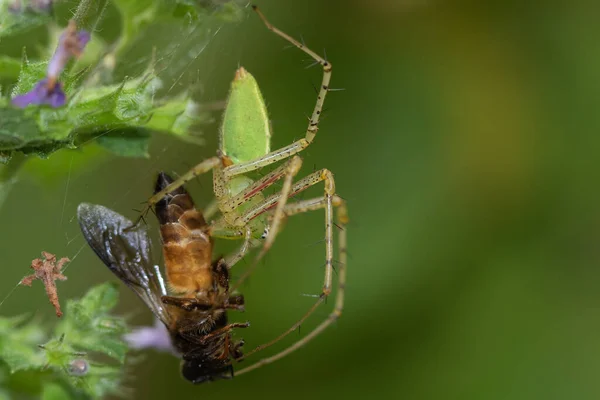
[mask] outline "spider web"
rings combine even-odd
[[[53,319],[54,311],[46,298],[42,287],[19,288],[18,283],[22,277],[30,273],[29,264],[42,250],[71,259],[64,273],[70,280],[58,283],[59,298],[66,303],[67,299],[80,297],[89,288],[105,280],[117,281],[108,268],[103,268],[81,235],[76,215],[77,206],[84,202],[104,205],[131,219],[137,218],[143,202],[150,197],[157,171],[184,173],[196,163],[214,154],[217,143],[217,132],[220,113],[217,105],[225,99],[233,73],[247,45],[250,53],[254,44],[234,29],[241,24],[230,24],[214,18],[207,18],[195,23],[185,23],[174,29],[166,24],[149,31],[142,41],[129,50],[113,71],[115,80],[138,76],[146,71],[152,65],[163,84],[155,96],[175,96],[188,89],[198,103],[215,109],[213,123],[203,126],[205,146],[189,145],[175,138],[163,135],[152,138],[149,160],[112,157],[108,158],[91,154],[84,148],[84,153],[62,151],[51,159],[40,161],[36,167],[50,169],[64,165],[64,171],[59,178],[50,176],[48,184],[39,181],[32,184],[22,179],[0,210],[2,225],[20,227],[16,229],[0,228],[0,235],[8,235],[0,241],[0,251],[8,268],[0,288],[0,315],[14,315],[33,312],[48,320]],[[130,290],[124,289],[117,314],[136,314],[135,320],[129,319],[130,325],[150,325],[151,315]],[[186,184],[199,207],[207,204],[212,197],[211,173]],[[154,242],[154,261],[162,266],[157,225],[151,214],[148,219],[148,230]],[[303,245],[312,247],[323,243],[322,232],[317,229],[313,238]],[[322,276],[322,257],[320,253],[313,272],[320,280]],[[305,310],[306,301],[300,301],[293,309],[300,316]],[[312,297],[312,285],[297,295],[304,297]],[[312,103],[314,97],[308,79],[305,87]],[[262,338],[251,339],[253,333],[247,332],[248,342],[261,343]],[[314,314],[319,320],[327,315],[326,311],[319,310]],[[28,226],[22,222],[36,220],[36,226]],[[304,129],[303,115],[298,114],[298,121]],[[280,189],[281,182],[272,187],[273,192]],[[227,244],[238,248],[237,240]],[[215,254],[229,254],[218,248]],[[27,215],[17,215],[12,208]],[[221,74],[227,79],[214,79]],[[298,67],[298,58],[291,60]],[[28,239],[15,245],[22,238]],[[229,40],[229,46],[221,44]],[[219,74],[220,70],[231,71]]]
[[[64,303],[67,299],[80,296],[90,287],[104,279],[113,279],[108,270],[99,272],[98,268],[86,269],[78,256],[86,253],[86,260],[93,260],[92,252],[84,252],[87,245],[80,232],[76,216],[76,206],[82,202],[102,204],[134,219],[141,202],[149,197],[157,170],[186,171],[191,165],[181,163],[183,152],[196,152],[198,160],[210,153],[202,146],[191,146],[165,134],[152,137],[149,160],[117,158],[84,146],[82,151],[60,150],[48,160],[33,160],[19,175],[19,182],[15,184],[0,210],[0,251],[3,255],[4,270],[0,292],[0,315],[13,315],[28,313],[40,314],[45,318],[52,318],[52,310],[38,281],[32,288],[19,288],[20,278],[31,273],[29,267],[32,259],[40,257],[40,251],[48,251],[60,257],[68,257],[72,260],[64,269],[70,281],[58,283],[59,298]],[[151,68],[162,83],[155,94],[156,98],[177,96],[186,90],[200,106],[215,110],[213,122],[200,127],[212,136],[217,121],[219,104],[223,102],[227,92],[225,88],[211,81],[212,74],[220,68],[218,63],[223,56],[233,61],[240,49],[227,50],[218,46],[220,36],[229,34],[240,23],[224,21],[218,10],[226,1],[214,0],[204,2],[210,5],[207,13],[196,20],[185,18],[178,25],[168,22],[156,24],[140,32],[140,38],[122,56],[111,71],[111,81],[116,82],[142,75]],[[103,20],[95,25],[95,33],[102,34]],[[101,71],[107,67],[100,63],[92,68]],[[159,251],[154,251],[156,262],[160,264]],[[73,13],[78,2],[70,2]],[[107,177],[106,170],[118,171],[118,175],[109,172]],[[24,211],[24,203],[28,203],[29,211]],[[29,228],[20,229],[25,221]],[[53,174],[54,168],[63,172]],[[154,234],[155,248],[158,241]],[[241,0],[237,4],[246,5]],[[110,128],[104,134],[112,132]]]

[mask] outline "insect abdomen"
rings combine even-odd
[[[212,241],[206,233],[207,224],[201,212],[195,209],[193,201],[185,189],[180,187],[167,195],[156,204],[155,211],[160,224],[161,237],[163,241],[163,251],[165,262],[165,269],[170,288],[175,292],[184,295],[192,295],[197,292],[211,289],[213,285],[213,277],[211,268]],[[166,174],[161,172],[158,177],[155,189],[155,193],[167,187],[173,180]]]

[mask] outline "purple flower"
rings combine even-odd
[[[36,84],[32,90],[24,94],[16,96],[12,100],[13,105],[20,108],[24,108],[31,104],[37,105],[46,104],[54,108],[58,108],[66,103],[66,96],[62,88],[62,85],[58,82],[51,83],[46,77]]]
[[[37,11],[50,11],[52,7],[53,0],[31,0],[29,6],[32,10]]]
[[[9,3],[8,8],[9,11],[13,13],[19,13],[22,11],[23,7],[21,1],[22,0],[15,0],[11,3]]]
[[[170,335],[168,331],[162,322],[156,319],[153,327],[134,328],[133,332],[124,335],[124,339],[129,345],[131,347],[135,349],[142,349],[151,348],[159,351],[172,353],[176,355],[177,353],[171,342]]]
[[[25,8],[23,5],[23,0],[14,0],[8,4],[8,11],[15,13],[21,13],[24,11],[28,11],[36,13],[43,12],[50,12],[52,8],[53,2],[55,0],[30,0]]]
[[[58,45],[53,56],[49,62],[48,66],[47,75],[50,79],[58,79],[59,76],[72,56],[78,58],[82,53],[86,45],[90,39],[90,33],[84,30],[78,31],[74,20],[70,20],[68,26],[59,39]]]
[[[90,33],[84,30],[77,31],[75,22],[71,19],[68,26],[59,39],[58,45],[54,54],[48,64],[47,77],[38,82],[32,90],[24,94],[17,96],[12,99],[12,104],[19,108],[23,108],[31,104],[39,105],[46,104],[56,108],[62,106],[66,103],[66,97],[61,84],[57,81],[69,60],[73,57],[77,58],[81,55],[86,45],[90,39]]]

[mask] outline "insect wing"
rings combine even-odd
[[[145,229],[141,227],[125,230],[133,225],[131,221],[112,210],[100,205],[81,203],[78,208],[77,213],[79,222],[83,235],[90,246],[98,256],[110,270],[139,296],[142,300],[163,323],[169,325],[169,315],[162,303],[161,297],[163,285],[158,270],[153,267],[151,253],[151,242]]]

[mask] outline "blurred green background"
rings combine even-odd
[[[332,85],[347,90],[329,94],[322,126],[314,144],[304,151],[302,176],[325,166],[335,173],[338,193],[347,200],[351,218],[346,308],[342,318],[314,341],[281,361],[233,380],[193,386],[181,379],[176,358],[149,352],[129,369],[126,385],[134,390],[135,398],[188,398],[307,399],[380,397],[410,399],[596,399],[600,397],[600,250],[599,174],[600,168],[600,62],[598,2],[449,2],[429,0],[265,1],[258,3],[273,23],[320,53],[324,47],[334,67]],[[48,161],[28,163],[0,212],[1,299],[28,273],[29,262],[43,250],[76,258],[66,270],[69,280],[58,284],[61,299],[81,296],[89,286],[114,278],[82,241],[75,217],[76,206],[83,201],[104,204],[128,216],[149,196],[157,170],[181,172],[215,152],[217,123],[205,129],[206,146],[197,148],[160,135],[153,140],[150,160],[117,159],[93,147],[80,151],[60,151]],[[182,89],[193,81],[202,85],[198,97],[205,102],[224,100],[235,69],[241,64],[255,75],[268,102],[276,149],[302,136],[316,96],[311,86],[320,84],[319,68],[305,69],[308,58],[266,30],[257,17],[250,13],[240,24],[225,24],[175,84]],[[324,257],[322,212],[290,219],[265,262],[243,289],[248,311],[233,318],[251,321],[252,327],[236,334],[246,339],[247,349],[269,340],[295,322],[313,302],[303,294],[319,294]],[[33,311],[51,321],[54,314],[41,288],[15,288],[0,307],[0,314],[9,315]],[[131,316],[132,324],[150,324],[153,318],[124,286],[120,312]],[[210,176],[188,186],[198,205],[210,200]],[[302,327],[301,336],[328,314],[331,302]],[[296,333],[266,355],[293,343]]]

